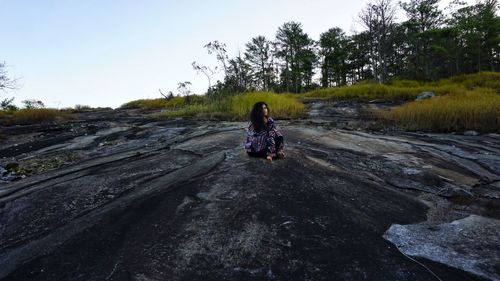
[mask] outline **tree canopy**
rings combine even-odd
[[[244,53],[229,59],[225,44],[217,41],[210,42],[205,46],[210,54],[214,54],[223,70],[225,77],[210,89],[209,93],[216,91],[233,94],[237,92],[252,90],[269,90],[277,92],[301,92],[320,87],[327,87],[350,84],[369,79],[384,83],[396,78],[429,81],[445,78],[455,75],[484,71],[500,71],[500,20],[497,14],[499,6],[497,0],[484,0],[468,6],[458,1],[452,2],[445,12],[438,8],[439,0],[407,0],[398,4],[394,3],[390,0],[371,0],[359,14],[359,20],[365,30],[348,36],[340,27],[333,27],[322,33],[316,42],[304,31],[302,23],[291,21],[279,26],[274,39],[268,39],[263,36],[256,36],[246,43]],[[400,8],[406,15],[407,21],[396,22],[395,12]],[[193,65],[196,70],[204,73],[210,81],[207,68]]]

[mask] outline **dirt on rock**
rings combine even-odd
[[[22,178],[0,182],[0,280],[438,280],[500,280],[498,266],[498,239],[494,231],[467,231],[467,238],[460,234],[459,222],[466,221],[468,228],[487,220],[491,229],[495,229],[500,219],[500,136],[496,134],[470,135],[411,133],[381,128],[367,111],[375,105],[315,102],[309,103],[310,117],[302,120],[276,120],[285,137],[286,159],[272,161],[247,156],[243,149],[246,122],[208,121],[182,118],[162,121],[132,110],[109,110],[79,114],[64,124],[3,127],[0,132],[4,137],[0,146],[0,167],[16,162]],[[476,266],[467,259],[488,249],[492,250]],[[424,239],[434,233],[449,239]],[[430,250],[421,253],[411,246],[423,246]],[[466,260],[461,263],[446,260],[447,256]],[[469,246],[479,244],[485,249],[479,250]],[[455,246],[443,249],[440,243]],[[401,235],[403,229],[412,235]]]

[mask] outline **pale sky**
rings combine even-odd
[[[14,97],[17,104],[26,99],[42,100],[46,106],[58,108],[73,106],[77,104],[106,107],[117,107],[128,101],[143,98],[160,98],[159,87],[165,93],[170,90],[176,92],[178,82],[191,81],[193,93],[203,94],[208,86],[207,79],[201,74],[197,75],[191,66],[193,60],[212,67],[217,65],[215,58],[202,47],[209,42],[215,40],[226,43],[230,57],[244,52],[246,43],[256,36],[263,35],[268,39],[274,39],[277,29],[285,22],[296,21],[301,23],[305,31],[313,40],[318,40],[321,33],[333,27],[340,27],[348,34],[362,30],[356,17],[368,1],[362,0],[308,0],[201,1],[187,0],[183,1],[81,0],[0,0],[0,61],[6,62],[10,76],[18,79],[19,89],[5,93],[0,93],[0,98]]]

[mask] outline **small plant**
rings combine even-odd
[[[74,110],[77,111],[84,111],[91,110],[92,108],[91,106],[78,104],[74,106]]]
[[[20,109],[13,103],[14,97],[11,98],[7,98],[3,99],[0,103],[0,110],[9,111],[14,111]]]
[[[45,106],[43,102],[39,100],[29,99],[21,102],[23,103],[25,108],[28,109],[38,109],[45,108]]]

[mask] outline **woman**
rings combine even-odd
[[[250,114],[250,124],[249,124],[245,146],[246,151],[250,156],[263,157],[272,162],[273,158],[285,158],[285,155],[283,151],[283,136],[277,129],[272,118],[268,116],[269,109],[265,102],[256,102],[254,105]]]

